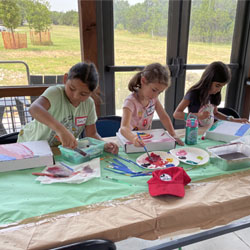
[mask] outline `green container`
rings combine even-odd
[[[198,140],[198,121],[196,116],[190,113],[186,121],[185,141],[186,144],[191,145],[197,144]]]
[[[78,149],[82,150],[82,151],[87,154],[85,156],[78,152],[72,149],[66,148],[60,145],[59,148],[60,149],[62,158],[66,161],[75,164],[80,164],[84,162],[86,162],[92,159],[100,156],[103,154],[104,146],[106,142],[92,138],[88,137],[86,137],[78,141]]]

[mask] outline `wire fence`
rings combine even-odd
[[[17,97],[8,97],[0,98],[0,135],[3,135],[8,134],[14,132],[19,132],[22,127],[24,125],[32,120],[32,118],[28,110],[31,103],[31,97],[29,96],[21,96]]]

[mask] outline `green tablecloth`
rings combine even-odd
[[[32,175],[33,169],[22,170],[2,173],[0,173],[0,225],[4,225],[20,221],[32,217],[38,216],[71,208],[88,205],[115,199],[139,193],[148,191],[147,180],[151,178],[150,176],[136,177],[132,177],[116,174],[104,169],[108,163],[103,159],[101,162],[101,177],[108,176],[118,179],[119,183],[101,178],[96,178],[81,184],[63,184],[63,183],[44,185],[39,182],[35,181],[36,177]],[[236,171],[223,171],[211,163],[207,163],[187,171],[193,182],[220,175],[229,174]],[[198,144],[194,146],[204,149],[209,146],[217,145],[222,143],[209,140],[199,140]],[[121,148],[119,154],[123,157],[135,160],[142,153],[129,154],[125,154]],[[142,170],[131,164],[127,165],[136,171]],[[191,166],[181,163],[179,164],[187,170]],[[42,171],[44,167],[36,168],[35,172]],[[110,156],[110,154],[104,153],[103,157]]]

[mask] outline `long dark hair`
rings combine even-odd
[[[80,62],[71,67],[71,68],[68,73],[68,78],[66,79],[75,79],[75,78],[79,79],[88,86],[88,87],[91,92],[95,90],[98,85],[99,77],[97,70],[94,64],[92,63],[84,62]]]
[[[170,74],[169,70],[167,66],[164,66],[159,63],[152,63],[147,66],[141,71],[140,71],[134,75],[130,81],[129,80],[128,89],[132,92],[134,92],[141,88],[141,77],[145,77],[148,83],[159,83],[164,85],[168,87],[170,86]]]
[[[189,89],[187,93],[193,90],[198,90],[199,92],[199,97],[201,105],[204,105],[208,103],[210,98],[211,105],[212,104],[213,104],[217,106],[220,104],[221,100],[221,91],[213,95],[209,95],[209,91],[211,88],[213,82],[225,83],[226,84],[230,82],[231,78],[231,72],[227,65],[220,61],[215,61],[206,67],[205,70],[202,75],[200,80],[193,86]]]

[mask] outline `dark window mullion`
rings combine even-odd
[[[245,82],[248,76],[250,65],[250,14],[249,16],[250,10],[250,2],[246,0],[238,0],[236,16],[235,21],[235,25],[233,37],[231,56],[230,63],[237,63],[241,66],[236,70],[232,70],[232,80],[229,86],[227,87],[226,104],[227,107],[231,107],[237,110],[241,115],[243,111],[244,101],[244,94]]]
[[[189,30],[189,26],[191,6],[191,0],[184,1],[178,0],[169,0],[169,14],[168,27],[167,58],[167,62],[170,66],[176,58],[180,58],[181,68],[184,69],[183,65],[184,66],[187,60],[188,38]],[[172,78],[172,87],[166,92],[165,101],[165,108],[173,121],[173,113],[178,104],[181,100],[184,94],[185,84],[185,69],[181,75]],[[183,122],[175,120],[174,123],[175,128],[183,127]]]

